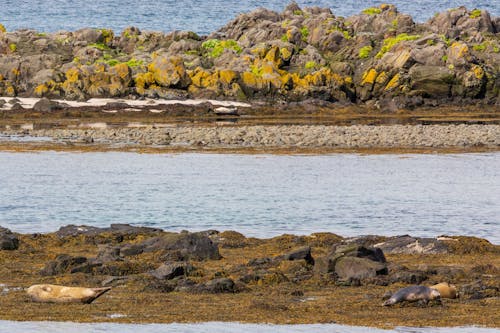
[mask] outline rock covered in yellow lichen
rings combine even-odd
[[[190,78],[186,71],[182,57],[172,56],[157,56],[148,67],[149,72],[151,72],[153,76],[155,82],[160,86],[164,87],[181,88],[179,89],[187,88],[191,82]]]

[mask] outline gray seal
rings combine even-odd
[[[426,304],[431,300],[439,300],[441,296],[438,290],[433,289],[425,286],[408,286],[410,287],[403,288],[399,290],[395,293],[386,301],[381,305],[388,306],[405,301],[411,302],[422,301]]]

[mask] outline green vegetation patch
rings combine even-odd
[[[363,14],[372,15],[380,14],[383,11],[379,8],[375,7],[369,7],[371,8],[367,8],[362,11]]]
[[[303,26],[300,30],[302,36],[302,40],[306,42],[309,35],[309,29],[305,26]]]
[[[400,43],[406,41],[410,41],[418,39],[422,36],[418,35],[409,35],[405,33],[401,33],[403,34],[400,34],[395,37],[388,38],[383,41],[383,45],[381,49],[377,54],[376,57],[381,59],[383,55],[389,51],[395,46]]]
[[[130,60],[126,62],[127,65],[132,68],[138,67],[143,65],[145,63],[141,60],[138,60],[134,58],[131,58]]]
[[[475,9],[473,10],[472,10],[469,16],[471,17],[469,18],[479,18],[481,15],[481,10],[479,9]]]
[[[88,46],[93,47],[99,50],[103,51],[110,50],[110,47],[107,45],[103,43],[91,43],[93,44],[89,44]]]
[[[314,69],[316,69],[318,66],[316,62],[312,61],[308,61],[305,65],[305,69],[309,70]]]
[[[478,52],[483,52],[485,51],[487,46],[486,43],[481,43],[483,44],[479,44],[473,45],[473,50],[477,51]]]
[[[235,40],[230,39],[226,40],[211,39],[202,43],[202,48],[209,52],[209,57],[216,58],[222,55],[223,52],[228,49],[234,51],[238,54],[242,53],[242,49]]]
[[[358,55],[360,59],[365,59],[369,57],[371,52],[372,52],[373,48],[371,45],[369,45],[361,48]]]

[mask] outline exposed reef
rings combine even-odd
[[[455,326],[474,325],[498,327],[500,247],[483,239],[459,236],[444,236],[435,238],[367,236],[346,238],[332,233],[317,233],[306,236],[284,235],[268,239],[249,238],[235,231],[169,232],[154,228],[116,224],[106,228],[68,225],[48,234],[19,234],[0,228],[0,243],[8,245],[0,248],[0,298],[2,305],[1,319],[13,320],[102,321],[129,322],[178,322],[225,321],[280,323],[335,323],[383,327],[406,326]],[[89,306],[82,304],[33,304],[23,288],[39,283],[114,288]],[[456,284],[459,299],[442,299],[441,304],[402,304],[390,309],[381,306],[383,298],[402,287],[416,284],[430,286],[440,282]],[[9,245],[14,240],[16,246]]]
[[[293,2],[280,13],[264,9],[241,15],[209,36],[199,36],[192,32],[151,32],[129,27],[116,36],[112,30],[88,28],[72,32],[41,33],[33,30],[6,31],[0,27],[0,96],[30,96],[84,100],[92,97],[153,98],[204,98],[278,102],[287,102],[316,99],[345,104],[364,103],[390,111],[424,105],[455,104],[500,104],[500,18],[478,9],[471,10],[461,7],[440,13],[425,23],[415,23],[411,16],[400,13],[392,4],[367,9],[358,15],[346,18],[335,16],[329,8],[300,8]]]

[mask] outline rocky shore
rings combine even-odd
[[[482,148],[486,150],[497,150],[500,146],[500,125],[413,125],[371,126],[365,125],[343,126],[308,125],[246,126],[197,126],[167,125],[159,126],[146,125],[129,128],[103,128],[107,124],[99,123],[92,126],[98,128],[72,129],[51,129],[2,131],[3,135],[19,139],[19,135],[29,135],[34,141],[36,137],[53,138],[55,144],[70,145],[103,145],[119,148],[134,148],[152,146],[158,148],[183,149],[215,149],[219,150],[238,149],[344,149],[354,150],[359,149],[461,149]]]
[[[175,322],[226,321],[280,323],[336,323],[383,327],[406,326],[457,326],[472,325],[499,327],[497,311],[499,305],[500,247],[478,237],[444,236],[433,238],[366,236],[346,238],[330,233],[318,233],[307,236],[284,235],[270,239],[248,238],[236,231],[168,232],[159,229],[116,224],[106,228],[68,225],[50,234],[17,234],[0,227],[0,277],[2,310],[0,319],[12,320],[101,321],[126,322]],[[24,290],[31,285],[41,283],[96,287],[111,286],[112,290],[91,304],[38,304],[31,301]],[[390,308],[380,306],[387,295],[402,287],[419,284],[429,286],[440,282],[448,282],[456,285],[460,297],[427,304],[406,303]]]
[[[294,2],[279,12],[262,9],[240,15],[219,30],[207,36],[199,36],[195,33],[174,31],[170,33],[142,31],[135,27],[127,28],[119,34],[104,28],[88,28],[70,32],[47,33],[30,30],[8,31],[0,24],[0,96],[45,97],[84,100],[93,97],[122,97],[132,99],[148,97],[169,99],[200,98],[264,101],[271,103],[299,101],[313,99],[345,104],[368,104],[390,110],[447,104],[465,105],[470,104],[495,105],[500,103],[500,40],[500,18],[479,9],[454,8],[437,14],[426,23],[415,23],[411,16],[399,12],[394,6],[386,4],[363,10],[360,14],[346,18],[337,16],[326,8],[301,8]]]

